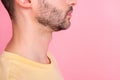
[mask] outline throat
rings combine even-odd
[[[5,50],[6,51],[11,52],[15,54],[17,54],[33,61],[38,62],[44,64],[51,64],[51,62],[50,57],[49,59],[47,52],[48,54],[48,49],[49,43],[51,39],[51,36],[46,36],[44,35],[40,36],[40,34],[38,38],[38,36],[33,36],[32,34],[28,36],[28,35],[15,34],[12,38],[10,42],[8,44]]]

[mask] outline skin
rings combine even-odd
[[[15,0],[15,18],[16,19],[12,20],[13,28],[13,36],[6,48],[5,50],[11,52],[12,52],[19,55],[27,58],[40,63],[49,64],[50,62],[49,58],[47,57],[48,47],[52,37],[52,33],[56,31],[58,31],[66,29],[70,26],[70,22],[71,14],[68,12],[72,11],[72,7],[76,4],[76,0],[40,0]],[[45,3],[48,7],[48,8],[45,7]],[[56,11],[54,10],[55,8],[56,10]],[[61,27],[61,23],[62,25]]]

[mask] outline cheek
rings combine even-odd
[[[64,9],[67,4],[66,3],[67,0],[53,0],[55,1],[51,0],[47,0],[50,4],[60,9]]]

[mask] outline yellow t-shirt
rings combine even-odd
[[[55,60],[53,56],[52,57],[50,53],[48,56],[50,58],[51,62],[50,64],[44,64],[33,61],[25,58],[16,54],[5,51],[4,52],[0,57],[0,80],[63,80],[63,79],[58,69],[57,69]]]

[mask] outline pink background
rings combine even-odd
[[[62,72],[62,73],[65,78],[65,80],[120,80],[120,0],[78,0],[78,2],[74,9],[74,11],[72,19],[72,24],[70,28],[68,30],[55,33],[54,34],[52,42],[50,45],[50,50],[55,56],[58,62],[59,67]],[[11,36],[11,29],[10,22],[8,16],[2,11],[1,13],[1,7],[0,9],[0,51],[2,51]]]

